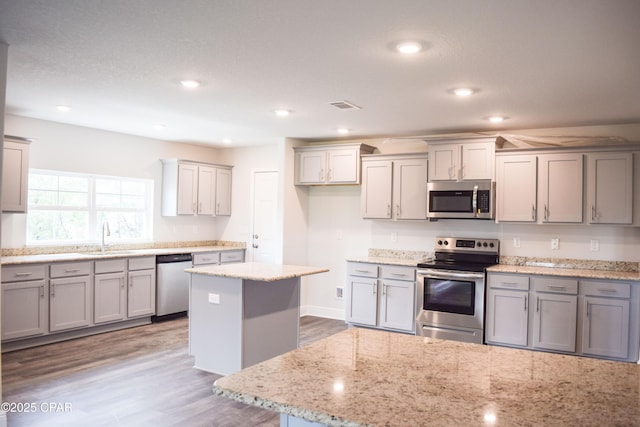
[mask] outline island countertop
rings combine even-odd
[[[332,426],[521,425],[640,425],[640,365],[540,352],[425,338],[381,331],[353,328],[217,380],[213,386],[215,394],[310,421]]]
[[[239,263],[198,267],[186,269],[184,270],[188,273],[233,278],[267,282],[271,282],[280,280],[300,277],[329,271],[327,268],[293,265],[274,264],[253,262],[246,262],[244,263]]]

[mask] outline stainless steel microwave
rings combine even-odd
[[[434,182],[428,183],[427,190],[427,214],[428,218],[436,219],[445,218],[468,219],[495,219],[495,182],[487,181],[463,181],[461,182]]]

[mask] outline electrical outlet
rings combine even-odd
[[[342,287],[336,287],[336,298],[339,299],[343,299],[343,294],[344,288]]]
[[[208,296],[208,302],[212,304],[220,304],[220,296],[219,294],[209,293]]]
[[[513,240],[513,244],[514,248],[520,248],[521,246],[520,238],[518,237],[514,237]]]
[[[595,239],[591,239],[593,240],[590,240],[590,250],[595,252],[598,251],[599,251],[599,240]]]
[[[391,241],[396,242],[398,237],[398,236],[397,232],[392,232],[391,235]]]
[[[558,250],[559,248],[559,239],[557,238],[552,238],[551,241],[551,249],[554,250]]]

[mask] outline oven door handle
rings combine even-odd
[[[480,279],[484,277],[484,273],[470,272],[460,272],[446,271],[446,272],[435,270],[418,270],[417,273],[419,275],[431,278],[442,279]]]

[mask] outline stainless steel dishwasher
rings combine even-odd
[[[156,312],[156,317],[183,314],[188,311],[189,303],[189,274],[183,270],[192,267],[192,254],[172,254],[170,255],[160,255],[156,256],[157,271]]]

